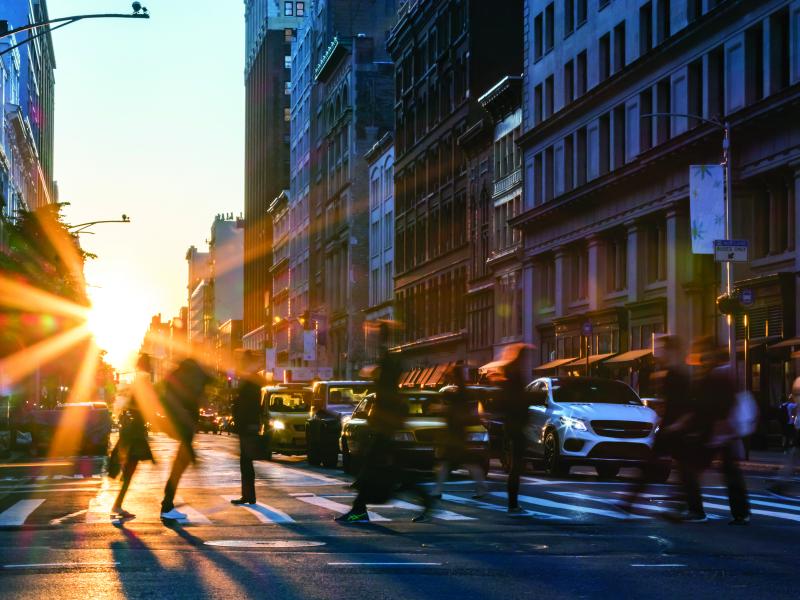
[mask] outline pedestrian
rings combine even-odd
[[[712,347],[701,355],[701,369],[693,395],[696,408],[691,430],[702,444],[698,457],[698,468],[687,490],[688,521],[705,521],[705,515],[699,481],[699,476],[716,456],[721,461],[722,471],[727,489],[730,509],[733,517],[729,525],[747,525],[750,520],[750,509],[745,481],[739,463],[744,457],[744,444],[732,420],[737,402],[737,390],[728,362],[727,349]]]
[[[444,392],[445,414],[447,426],[445,438],[442,448],[442,458],[437,467],[437,481],[432,496],[440,499],[443,486],[453,467],[462,466],[467,468],[476,484],[474,499],[479,499],[487,493],[481,456],[469,452],[467,445],[467,427],[481,424],[477,412],[477,403],[470,400],[464,381],[463,365],[457,364],[449,368],[445,376],[450,385]]]
[[[155,462],[148,440],[148,435],[145,421],[140,408],[139,397],[145,394],[144,389],[152,387],[151,376],[151,365],[149,355],[142,353],[137,362],[133,391],[126,406],[120,414],[119,421],[119,438],[115,447],[118,463],[121,467],[121,486],[111,511],[111,515],[123,519],[132,519],[136,515],[122,508],[123,502],[128,490],[134,473],[140,461],[147,460]]]
[[[259,356],[256,352],[246,351],[242,353],[238,388],[232,404],[232,411],[240,446],[241,498],[230,500],[233,505],[252,504],[256,503],[254,460],[263,454],[259,447],[261,439],[259,435],[260,425],[260,403],[262,380],[258,372],[262,363]]]
[[[527,514],[519,505],[518,500],[521,474],[524,466],[526,442],[525,432],[528,422],[528,395],[525,388],[527,383],[523,371],[524,366],[530,346],[526,344],[516,343],[505,348],[501,359],[502,365],[502,378],[501,382],[502,394],[501,410],[504,429],[505,442],[510,462],[507,484],[508,513],[512,515]]]
[[[788,450],[793,445],[796,431],[794,426],[797,409],[796,397],[794,390],[780,406],[781,414],[783,442],[783,446],[784,450]]]
[[[620,507],[627,512],[631,512],[634,504],[649,482],[655,480],[660,470],[664,469],[664,460],[675,460],[681,474],[691,478],[691,473],[687,473],[693,458],[687,451],[687,446],[683,441],[683,434],[693,412],[690,404],[691,380],[684,359],[683,345],[679,337],[674,335],[663,335],[658,338],[655,359],[660,370],[657,379],[663,404],[662,417],[656,431],[650,456]]]
[[[206,386],[212,379],[194,358],[186,358],[180,362],[176,369],[166,378],[163,402],[168,424],[168,432],[180,443],[165,488],[161,508],[161,519],[185,519],[187,515],[175,509],[174,500],[178,484],[183,473],[190,464],[194,463],[196,458],[192,445],[199,418],[200,402]]]
[[[796,469],[800,466],[800,412],[795,401],[794,410],[789,412],[791,418],[789,423],[791,430],[785,434],[790,437],[789,444],[783,464],[776,477],[775,481],[768,487],[769,491],[780,495],[785,494],[792,484]],[[797,399],[800,395],[800,376],[794,380],[790,399]]]
[[[367,504],[384,504],[399,490],[406,490],[415,494],[423,502],[423,512],[411,519],[416,522],[429,520],[432,503],[432,499],[414,479],[402,473],[396,461],[394,434],[401,428],[408,414],[408,407],[397,391],[402,368],[399,357],[388,350],[389,332],[389,323],[383,320],[379,325],[379,356],[377,364],[371,371],[376,382],[375,399],[368,416],[372,436],[364,457],[363,466],[353,485],[358,491],[350,511],[337,517],[337,521],[347,523],[369,523]]]

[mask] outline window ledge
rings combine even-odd
[[[772,266],[776,264],[787,262],[793,262],[795,258],[795,252],[791,249],[779,254],[771,254],[761,257],[752,259],[749,266],[753,269],[758,269]]]
[[[657,281],[649,283],[644,286],[644,291],[660,291],[666,289],[667,285],[667,280]]]
[[[627,299],[628,295],[628,291],[627,288],[625,289],[608,293],[604,297],[604,301],[616,301],[622,299]]]

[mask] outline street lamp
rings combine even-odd
[[[722,148],[723,152],[723,165],[725,172],[725,185],[724,204],[725,238],[730,240],[732,225],[732,209],[731,205],[732,199],[732,168],[730,150],[730,122],[717,119],[709,119],[696,115],[682,113],[662,112],[643,114],[640,118],[659,117],[680,117],[694,119],[713,126],[723,132]],[[730,314],[726,315],[728,328],[729,364],[734,381],[738,380],[736,358],[735,317]],[[732,276],[731,271],[731,261],[724,261],[726,293],[727,298],[731,297]]]
[[[147,9],[142,6],[140,2],[136,1],[132,3],[132,13],[105,13],[78,15],[57,18],[25,25],[12,29],[8,29],[8,21],[0,21],[0,39],[24,32],[40,28],[44,28],[42,30],[30,35],[24,40],[5,49],[0,52],[1,56],[41,36],[60,28],[78,21],[89,19],[114,18],[137,19],[149,19],[150,16]],[[55,24],[58,24],[54,27],[48,27]]]
[[[113,220],[98,220],[74,225],[67,227],[68,231],[73,234],[78,234],[83,233],[87,228],[97,224],[112,223],[130,223],[130,217],[126,214],[122,214],[121,219]],[[91,232],[84,232],[87,233],[93,233]]]

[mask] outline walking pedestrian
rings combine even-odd
[[[447,370],[446,379],[451,385],[446,389],[444,397],[447,428],[446,435],[442,449],[442,459],[437,467],[437,481],[432,496],[440,499],[444,484],[454,466],[463,466],[467,468],[476,484],[475,494],[472,498],[480,498],[486,495],[486,485],[481,457],[475,454],[470,454],[467,444],[467,428],[473,425],[479,425],[480,421],[477,412],[477,403],[470,401],[465,385],[463,370],[463,365],[457,364]]]
[[[253,460],[259,457],[262,453],[259,448],[260,410],[260,401],[262,380],[258,373],[261,362],[258,354],[246,350],[242,355],[238,389],[232,405],[232,412],[240,444],[241,498],[230,500],[233,505],[256,504],[255,475]]]
[[[789,413],[791,417],[789,423],[791,430],[785,434],[790,437],[789,444],[783,464],[774,482],[768,489],[774,493],[781,495],[786,493],[791,486],[796,470],[800,465],[800,411],[795,403],[794,411]],[[800,397],[800,376],[794,380],[792,388],[791,398],[795,400]]]
[[[656,432],[649,460],[643,467],[639,476],[632,485],[620,508],[630,513],[634,504],[649,482],[657,479],[657,475],[664,467],[664,459],[674,459],[682,476],[692,463],[692,456],[687,451],[687,445],[683,443],[683,432],[691,416],[691,381],[684,359],[683,345],[679,337],[674,335],[659,336],[655,357],[657,364],[660,368],[658,380],[663,407],[662,417]]]
[[[796,394],[792,391],[786,400],[780,406],[781,413],[783,444],[784,450],[789,450],[790,447],[794,445],[795,433],[795,419],[797,412]]]
[[[185,358],[167,378],[164,396],[164,407],[170,427],[173,431],[179,445],[164,492],[164,496],[161,505],[161,518],[170,520],[187,518],[186,514],[175,509],[174,500],[178,484],[183,473],[190,464],[194,463],[196,458],[192,445],[199,418],[200,401],[205,389],[211,378],[195,359]]]
[[[744,444],[732,420],[737,401],[737,390],[728,363],[728,354],[725,349],[714,347],[702,356],[703,365],[694,396],[696,405],[694,430],[704,445],[700,455],[701,467],[697,472],[698,477],[716,456],[720,459],[724,478],[728,492],[729,504],[732,515],[731,525],[747,525],[750,520],[750,509],[745,480],[739,465],[744,455]],[[699,520],[705,516],[698,478],[694,478],[687,490],[687,503],[690,515]]]
[[[505,348],[501,359],[502,365],[502,402],[501,409],[504,428],[505,442],[507,446],[510,463],[507,482],[508,513],[514,515],[527,513],[518,505],[518,499],[521,475],[524,465],[524,457],[526,445],[525,431],[528,423],[528,396],[525,389],[526,379],[523,372],[526,356],[530,346],[526,344],[516,343]]]
[[[398,392],[398,385],[402,367],[399,358],[388,350],[389,334],[389,323],[384,321],[379,324],[380,350],[377,364],[371,373],[376,382],[375,400],[368,416],[372,437],[364,457],[363,466],[354,484],[358,492],[350,511],[336,518],[340,523],[369,523],[367,504],[384,504],[399,490],[411,491],[423,502],[423,512],[411,519],[416,522],[427,520],[430,516],[432,500],[415,479],[407,473],[402,473],[396,461],[394,434],[401,428],[408,414],[408,408]]]
[[[133,392],[126,406],[121,413],[119,419],[119,438],[116,446],[117,458],[121,467],[121,486],[111,511],[111,515],[123,519],[133,519],[136,515],[124,509],[122,505],[139,462],[145,460],[155,462],[148,440],[148,435],[145,420],[140,409],[139,396],[145,393],[141,390],[152,386],[151,377],[151,366],[149,355],[142,353],[137,361]]]

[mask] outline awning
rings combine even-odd
[[[416,382],[417,385],[421,387],[421,386],[425,385],[428,380],[433,373],[436,367],[428,367],[424,368],[420,376]]]
[[[589,355],[588,362],[590,366],[600,362],[605,361],[609,359],[614,356],[614,353],[608,353],[602,354]],[[585,367],[586,365],[587,359],[585,357],[581,358],[577,358],[569,365],[576,368]]]
[[[425,384],[427,387],[438,388],[442,387],[445,376],[451,364],[454,363],[443,363],[436,366]]]
[[[620,365],[633,362],[653,355],[652,349],[641,349],[639,350],[634,350],[623,353],[607,360],[605,364],[615,364]]]
[[[533,369],[535,371],[545,371],[554,369],[572,362],[576,360],[575,356],[570,358],[557,359],[544,364],[538,366]]]
[[[772,345],[767,348],[770,350],[785,348],[790,348],[794,346],[800,346],[800,337],[795,337],[793,338],[787,339]]]

